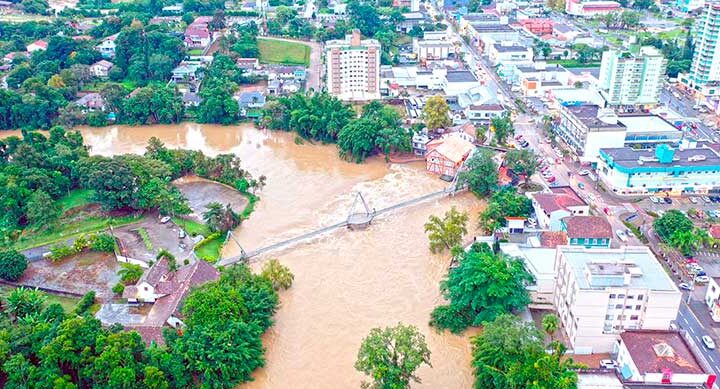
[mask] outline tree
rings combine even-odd
[[[363,112],[360,118],[349,123],[340,130],[337,141],[341,156],[353,156],[356,162],[362,162],[365,158],[378,152],[382,152],[386,155],[395,151],[411,151],[411,133],[400,126],[400,117],[396,110],[379,102],[375,101],[363,106]]]
[[[80,316],[84,315],[91,307],[95,303],[95,299],[96,295],[95,291],[90,291],[85,294],[78,303],[74,311],[74,314]]]
[[[430,351],[425,341],[425,337],[413,326],[407,326],[400,323],[396,327],[373,328],[361,344],[355,368],[371,377],[372,383],[364,383],[362,387],[380,389],[396,389],[409,388],[411,382],[421,383],[421,379],[414,374],[415,370],[423,364],[430,365]]]
[[[492,233],[506,224],[506,217],[528,217],[532,208],[530,199],[521,194],[517,194],[515,188],[504,188],[493,194],[486,209],[480,213],[479,220],[480,225],[487,233]]]
[[[23,274],[27,268],[28,264],[25,256],[16,250],[5,250],[0,252],[0,278],[10,281],[17,281]]]
[[[491,387],[506,388],[531,388],[535,389],[548,388],[569,389],[577,387],[577,374],[574,370],[581,367],[568,358],[564,358],[565,348],[558,342],[551,342],[551,354],[545,352],[540,332],[533,325],[513,315],[503,314],[492,321],[484,323],[482,334],[472,338],[472,352],[477,388]]]
[[[497,187],[498,173],[498,168],[492,157],[492,153],[488,150],[482,149],[476,151],[465,163],[466,171],[460,173],[459,179],[459,183],[466,183],[471,191],[479,197],[484,197],[490,194]]]
[[[57,220],[60,215],[61,210],[57,203],[45,192],[37,189],[29,199],[26,209],[26,215],[28,220],[28,224],[33,227],[50,226]]]
[[[444,298],[449,301],[448,305],[437,307],[431,314],[431,325],[441,329],[448,329],[452,332],[457,333],[464,330],[469,326],[480,326],[483,322],[493,320],[499,315],[524,308],[529,304],[530,300],[526,287],[527,283],[533,280],[532,275],[528,273],[520,259],[506,256],[502,254],[495,254],[487,250],[473,250],[459,255],[459,266],[450,270],[447,277],[439,285]]]
[[[285,289],[283,290],[289,289],[294,279],[294,276],[287,267],[282,265],[277,259],[271,259],[263,265],[261,276],[271,282],[274,290]]]
[[[632,11],[624,11],[620,16],[621,23],[625,29],[628,29],[636,27],[640,24],[640,13]]]
[[[207,224],[209,229],[214,232],[226,232],[237,226],[240,222],[240,217],[232,209],[228,203],[225,208],[219,203],[213,202],[205,206],[208,210],[202,214],[203,220]]]
[[[16,319],[14,320],[22,319],[28,316],[40,313],[47,298],[45,294],[37,289],[31,289],[23,287],[18,287],[9,294],[6,301],[6,312]]]
[[[505,164],[517,174],[525,175],[525,183],[527,183],[532,175],[536,172],[538,165],[538,157],[532,150],[524,149],[511,149],[505,155]]]
[[[425,119],[426,125],[429,129],[434,130],[441,128],[445,128],[451,125],[451,120],[449,116],[449,107],[444,97],[439,95],[437,96],[433,96],[428,99],[423,109],[423,114]]]
[[[142,276],[144,272],[143,268],[138,265],[132,264],[121,264],[121,269],[119,269],[117,273],[120,277],[121,281],[127,284],[133,284],[137,282]]]
[[[671,236],[677,231],[690,231],[693,229],[693,225],[692,221],[679,211],[672,208],[661,217],[656,219],[653,224],[655,230],[660,237],[667,242],[669,242]]]
[[[443,218],[433,215],[429,216],[429,220],[424,226],[425,231],[428,235],[430,243],[430,252],[435,253],[440,252],[446,249],[450,249],[461,244],[463,238],[467,233],[467,228],[468,214],[464,212],[458,212],[454,206],[446,212]]]
[[[553,313],[548,313],[543,316],[542,321],[542,326],[545,333],[549,336],[551,341],[553,341],[553,337],[556,332],[560,327],[559,317]]]
[[[491,123],[490,127],[494,134],[494,140],[497,144],[504,145],[506,142],[508,137],[513,135],[514,129],[509,113],[505,113],[500,117],[495,117],[491,119]]]

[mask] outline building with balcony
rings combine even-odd
[[[625,108],[630,107],[654,107],[659,103],[661,90],[665,76],[667,62],[658,49],[648,46],[641,48],[638,54],[634,55],[628,52],[615,50],[610,50],[603,53],[597,87],[609,106]]]
[[[326,43],[325,48],[327,67],[327,86],[330,93],[343,100],[360,101],[380,99],[380,79],[381,45],[377,40],[371,39],[361,40],[360,30],[353,30],[352,34],[348,35],[344,40],[331,40]]]
[[[676,318],[682,295],[648,247],[641,246],[616,249],[592,248],[573,246],[558,246],[554,265],[556,280],[553,296],[554,304],[563,327],[576,354],[602,353],[613,351],[622,331],[640,329],[668,330],[671,322]]]
[[[691,67],[688,73],[679,75],[679,81],[685,86],[697,92],[701,92],[702,86],[710,82],[716,81],[720,81],[720,51],[717,46],[718,44],[718,35],[720,32],[720,3],[709,3],[705,5],[700,17],[697,18],[693,28],[695,49]],[[720,94],[720,88],[713,88],[714,94]]]
[[[689,193],[701,194],[716,193],[720,188],[720,156],[717,151],[703,145],[692,148],[680,148],[674,149],[666,145],[660,145],[653,149],[636,149],[631,147],[611,148],[603,148],[599,150],[600,156],[596,170],[600,179],[608,190],[621,195],[633,195],[664,192],[674,195]]]

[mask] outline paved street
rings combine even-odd
[[[720,352],[717,350],[710,350],[702,344],[701,337],[713,331],[704,327],[695,315],[684,302],[681,304],[676,323],[680,329],[687,331],[697,346],[700,352],[705,359],[709,366],[715,374],[720,375]],[[715,337],[715,341],[717,342],[717,337]]]

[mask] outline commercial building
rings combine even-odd
[[[455,47],[452,41],[448,39],[427,39],[413,38],[413,52],[416,54],[419,61],[434,60],[447,59],[451,53],[455,54]]]
[[[442,88],[446,96],[457,96],[475,87],[479,86],[479,82],[472,72],[465,70],[461,70],[459,71],[448,71],[445,76],[445,78],[442,82]]]
[[[614,351],[617,355],[620,375],[624,381],[647,385],[681,385],[689,387],[701,387],[712,388],[717,378],[715,374],[707,374],[711,370],[709,365],[699,354],[698,346],[694,343],[688,334],[673,330],[630,330],[620,334],[620,338],[616,343]]]
[[[619,12],[621,7],[619,3],[614,1],[590,0],[591,1],[581,0],[567,0],[565,8],[566,13],[573,16],[586,17],[594,17],[599,15],[603,15],[615,12]]]
[[[656,48],[649,46],[641,47],[638,54],[634,55],[625,51],[609,50],[603,53],[599,78],[597,87],[609,106],[620,107],[650,107],[658,104],[663,83],[667,61]]]
[[[679,143],[683,136],[682,131],[659,116],[650,114],[634,114],[618,115],[611,109],[603,109],[596,105],[559,105],[560,121],[556,128],[558,134],[572,149],[582,162],[598,163],[601,148],[644,147],[652,147],[658,144],[667,144],[674,145]]]
[[[720,322],[720,277],[711,277],[708,284],[705,297],[705,301],[708,307],[711,318],[716,322]]]
[[[498,43],[487,46],[487,54],[492,64],[496,66],[500,64],[516,63],[519,64],[530,64],[533,60],[533,52],[531,47],[524,46],[511,43],[508,44]]]
[[[608,190],[623,195],[632,195],[662,192],[666,192],[676,195],[687,193],[705,194],[720,191],[720,157],[717,151],[703,145],[692,148],[680,148],[674,149],[666,145],[660,145],[653,149],[635,149],[630,147],[612,148],[603,148],[598,151],[600,156],[597,167],[598,175]]]
[[[648,247],[626,247],[619,249],[587,248],[575,246],[558,246],[555,261],[556,284],[553,297],[558,316],[576,354],[612,352],[619,334],[626,330],[637,329],[647,329],[668,330],[671,322],[676,318],[682,295]]]
[[[553,33],[554,23],[551,19],[535,18],[529,18],[527,19],[519,20],[520,25],[529,32],[535,35],[539,36],[548,35]]]
[[[720,29],[720,3],[714,3],[705,4],[704,9],[700,17],[697,18],[693,28],[694,34],[693,42],[695,46],[693,58],[689,73],[679,75],[679,80],[683,85],[696,91],[700,91],[703,85],[713,81],[720,81],[720,50],[717,50],[718,38],[718,32]],[[712,91],[716,94],[720,94],[720,88]]]
[[[377,40],[371,39],[362,40],[359,30],[355,30],[343,40],[332,40],[327,42],[325,46],[327,65],[327,81],[329,92],[333,95],[343,100],[362,101],[380,99],[380,67],[381,45]]]

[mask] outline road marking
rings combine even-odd
[[[689,326],[690,326],[690,324],[688,320],[684,317],[682,317],[683,321]]]
[[[697,323],[701,328],[705,329],[704,325],[703,325],[697,317],[689,306],[687,306],[688,310],[693,317]]]
[[[708,354],[708,358],[714,363],[715,362],[714,358],[712,354]]]

